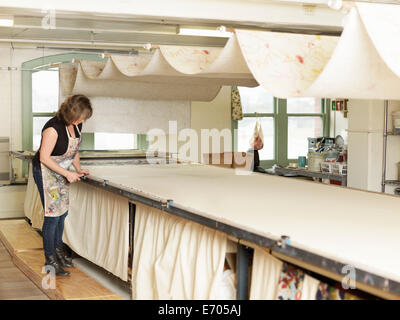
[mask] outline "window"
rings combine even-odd
[[[260,160],[274,160],[274,117],[263,117],[259,118],[259,122],[263,131],[264,141],[264,147],[259,152]],[[253,135],[254,130],[256,123],[257,118],[253,117],[247,117],[238,123],[238,150],[247,151],[250,147],[250,141]]]
[[[261,87],[252,88],[242,87],[238,87],[242,105],[242,110],[244,115],[244,119],[238,122],[238,151],[247,151],[250,147],[250,141],[253,135],[256,122],[258,120],[262,128],[264,139],[264,147],[259,152],[260,160],[274,160],[274,154],[275,143],[274,138],[274,98],[270,95]]]
[[[96,132],[94,136],[94,150],[109,150],[136,149],[137,145],[136,134],[106,133],[100,133]]]
[[[74,59],[99,60],[103,59],[99,55],[95,54],[68,53],[38,58],[22,64],[22,119],[23,141],[22,145],[24,150],[36,150],[39,148],[41,139],[41,131],[45,123],[55,115],[61,102],[59,99],[59,74],[58,69],[55,65],[58,63],[69,63]],[[127,149],[146,148],[147,144],[145,140],[145,135],[110,133],[83,133],[83,139],[81,149],[88,150],[116,150]]]
[[[300,156],[307,156],[308,148],[308,137],[319,137],[323,135],[323,120],[321,99],[313,98],[297,98],[293,99],[287,99],[288,129],[288,159],[296,159]]]
[[[41,131],[45,123],[52,117],[53,117],[58,109],[59,101],[58,102],[59,83],[58,68],[54,68],[52,69],[42,70],[32,73],[32,104],[33,126],[33,150],[37,150],[39,148],[41,139]]]
[[[34,115],[33,120],[33,150],[35,150],[35,151],[39,149],[41,141],[41,134],[43,126],[45,125],[47,121],[51,119],[51,117],[42,117],[44,116],[36,117]]]
[[[239,151],[247,151],[250,147],[250,138],[252,137],[257,118],[261,125],[264,136],[264,148],[259,151],[261,165],[268,168],[274,164],[286,165],[290,162],[297,160],[298,156],[306,156],[308,151],[308,137],[329,136],[329,114],[328,101],[324,99],[312,98],[304,98],[282,99],[274,98],[261,87],[252,88],[242,87],[238,87],[242,103],[243,119],[238,121],[232,125],[237,128],[237,133],[234,141],[236,142],[235,149]]]
[[[296,159],[300,156],[307,156],[308,148],[308,137],[318,137],[322,136],[322,117],[288,117],[288,159]]]

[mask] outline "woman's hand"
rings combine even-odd
[[[85,169],[81,169],[77,171],[77,173],[85,175],[85,174],[89,175],[89,173],[90,175],[89,170]]]
[[[66,179],[71,183],[73,183],[81,180],[79,179],[85,174],[69,171],[68,172],[65,177],[66,177]]]

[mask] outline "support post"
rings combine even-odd
[[[237,292],[237,300],[249,300],[249,269],[250,249],[242,244],[238,243],[237,248],[236,274]]]
[[[134,235],[135,215],[136,206],[133,202],[129,202],[129,244],[128,265],[128,280],[131,284],[132,276],[132,267],[133,263],[134,247]]]
[[[382,169],[381,193],[385,193],[386,175],[386,166],[387,146],[387,134],[388,134],[387,130],[388,126],[388,100],[384,100],[384,125],[383,144],[383,152]]]

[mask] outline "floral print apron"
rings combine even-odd
[[[41,164],[45,207],[45,216],[52,217],[57,217],[63,215],[69,208],[69,181],[63,176],[46,167],[45,165]],[[81,133],[76,125],[80,138],[73,138],[67,128],[66,129],[68,137],[68,145],[67,150],[63,155],[57,156],[51,156],[51,158],[57,162],[57,164],[68,171],[79,149],[81,142]]]

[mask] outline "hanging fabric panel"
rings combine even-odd
[[[262,86],[272,95],[279,98],[284,98],[302,95],[318,77],[321,72],[329,60],[337,44],[338,39],[335,37],[291,34],[258,31],[236,30],[238,41],[250,70],[257,81]]]
[[[400,78],[400,46],[398,40],[400,37],[400,9],[399,5],[389,4],[365,3],[356,2],[356,5],[362,21],[369,36],[380,57],[381,57],[389,68]]]
[[[317,80],[305,93],[305,95],[315,97],[341,97],[359,99],[400,99],[400,78],[393,73],[387,66],[374,46],[356,9],[353,8],[349,15],[343,32],[336,49],[331,59]]]
[[[226,251],[227,238],[225,234],[190,221],[176,217],[154,208],[136,203],[134,241],[135,250],[132,269],[132,295],[134,299],[162,299],[169,300],[218,299],[220,290],[219,285],[223,276],[223,269]]]
[[[232,120],[242,120],[243,118],[242,106],[241,102],[240,93],[237,87],[232,87],[231,94],[231,108]]]
[[[93,132],[146,134],[153,129],[159,129],[168,134],[169,130],[169,121],[176,121],[178,133],[181,129],[190,128],[191,111],[190,107],[191,105],[189,101],[164,101],[142,100],[123,98],[99,97],[95,97],[90,99],[94,111],[91,118],[86,121],[83,126],[83,132]]]
[[[70,191],[70,205],[68,217],[65,221],[63,240],[74,252],[103,268],[125,281],[128,279],[129,226],[129,204],[127,199],[113,194],[107,191],[82,183],[72,183]]]
[[[92,96],[106,96],[153,100],[172,100],[211,101],[216,95],[222,85],[254,87],[260,85],[272,95],[279,98],[304,97],[313,97],[369,99],[400,99],[400,63],[398,59],[400,55],[400,46],[394,39],[398,39],[400,35],[400,8],[396,5],[359,3],[351,9],[345,20],[344,29],[341,37],[308,35],[258,31],[238,30],[230,37],[224,48],[179,46],[161,46],[152,53],[133,56],[112,56],[106,61],[87,62],[81,60],[76,71],[72,68],[67,78],[61,82],[65,92],[82,93]]]
[[[263,248],[255,247],[254,251],[250,292],[250,300],[273,300],[277,299],[278,289],[278,284],[280,276],[282,270],[283,262],[277,259],[268,253]]]

